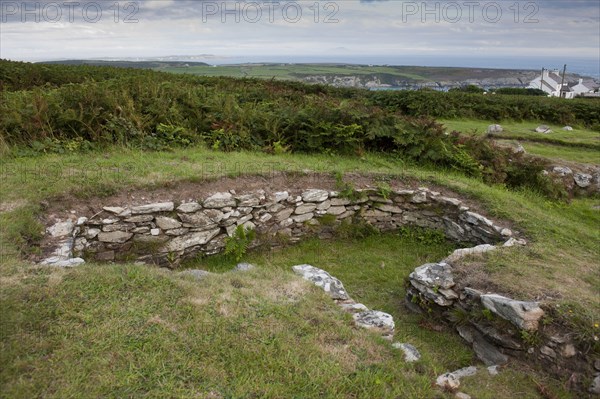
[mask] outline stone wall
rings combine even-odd
[[[283,240],[295,242],[308,235],[317,235],[323,238],[330,237],[334,229],[345,223],[366,222],[381,231],[390,231],[405,225],[412,225],[443,230],[448,237],[457,241],[478,244],[503,242],[513,234],[510,230],[496,225],[484,216],[469,210],[460,200],[443,196],[439,193],[424,188],[416,190],[402,190],[386,193],[385,198],[376,190],[358,190],[351,196],[355,199],[342,198],[337,192],[312,189],[294,194],[286,191],[269,193],[262,191],[239,194],[232,192],[219,193],[193,202],[181,203],[167,202],[125,207],[107,206],[97,215],[79,218],[74,231],[73,254],[88,260],[107,261],[139,261],[173,267],[182,259],[200,254],[212,255],[224,250],[226,237],[233,235],[239,225],[257,232],[256,245],[264,242],[275,244]]]

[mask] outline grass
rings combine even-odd
[[[600,164],[600,149],[594,150],[595,149],[567,147],[558,145],[529,142],[522,143],[527,153],[551,159],[582,163],[595,164]]]
[[[248,259],[263,267],[247,276],[227,273],[197,284],[171,275],[167,272],[134,265],[112,266],[88,265],[69,272],[31,266],[20,259],[21,253],[30,251],[43,230],[36,217],[41,214],[40,202],[73,195],[82,199],[109,195],[129,187],[167,187],[175,181],[196,181],[243,174],[261,174],[267,178],[274,171],[304,173],[336,171],[379,174],[415,180],[420,186],[433,183],[445,186],[481,203],[493,217],[509,219],[532,241],[528,247],[492,254],[486,263],[470,263],[471,272],[493,282],[501,292],[523,299],[542,298],[547,307],[577,302],[590,316],[584,320],[592,326],[600,311],[597,294],[600,290],[599,239],[600,212],[593,209],[596,199],[575,200],[568,204],[552,202],[528,190],[513,192],[450,172],[410,166],[397,159],[371,155],[334,158],[324,155],[287,155],[267,156],[258,152],[223,153],[197,148],[150,154],[114,148],[111,152],[1,159],[2,183],[0,187],[0,243],[1,397],[259,397],[445,397],[430,386],[437,374],[472,363],[472,354],[453,333],[431,331],[419,327],[419,318],[402,311],[403,280],[413,268],[429,260],[438,260],[452,248],[442,244],[423,244],[391,235],[332,242],[312,240],[282,251],[251,254]],[[421,365],[406,365],[398,354],[378,338],[352,327],[350,320],[317,290],[299,284],[291,275],[290,266],[306,262],[325,269],[342,280],[356,300],[396,316],[398,340],[414,343],[426,356]],[[479,398],[539,397],[528,374],[550,386],[561,397],[568,397],[556,384],[533,371],[510,368],[494,379],[482,375],[464,381],[465,391]],[[195,266],[224,272],[233,265],[220,257],[200,261]]]

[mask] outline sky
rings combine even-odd
[[[401,1],[397,0],[277,1],[142,0],[18,1],[0,0],[0,58],[28,61],[66,59],[115,58],[119,59],[176,56],[201,56],[197,60],[216,64],[246,62],[345,62],[377,64],[524,67],[560,67],[564,64],[600,77],[600,0],[478,1]]]

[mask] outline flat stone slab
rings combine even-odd
[[[305,202],[322,202],[328,199],[329,197],[329,192],[324,190],[312,189],[306,191],[302,193],[302,200]]]
[[[363,312],[354,314],[353,318],[356,324],[361,327],[371,329],[378,329],[385,333],[393,334],[395,326],[395,324],[392,316],[386,313],[379,311],[373,310],[369,310]]]
[[[539,321],[545,312],[539,307],[539,303],[535,302],[527,302],[515,300],[495,294],[486,294],[481,296],[481,302],[483,306],[504,319],[509,321],[519,328],[531,331],[537,330]]]
[[[396,349],[402,350],[404,353],[406,363],[407,362],[411,363],[420,360],[421,356],[420,352],[417,349],[417,348],[410,344],[406,343],[394,343],[392,346]]]
[[[452,288],[455,284],[453,278],[451,266],[443,262],[441,263],[428,263],[416,268],[410,275],[409,277],[421,284],[431,288],[435,287],[438,288],[447,289]]]
[[[497,249],[495,246],[488,244],[482,244],[484,245],[479,245],[475,247],[469,248],[463,248],[455,250],[451,255],[446,258],[446,262],[455,262],[465,257],[469,256],[482,254],[493,251]]]
[[[220,230],[219,227],[215,229],[206,231],[190,233],[183,236],[178,237],[170,241],[164,248],[163,252],[175,252],[184,250],[188,248],[196,246],[203,245],[207,243],[213,238],[219,234]]]
[[[293,271],[297,274],[301,276],[306,280],[310,281],[319,287],[320,287],[334,299],[341,300],[346,300],[350,299],[342,283],[336,278],[332,276],[327,272],[314,266],[303,264],[305,265],[297,265],[292,267]]]
[[[157,203],[151,204],[132,207],[131,210],[132,214],[146,214],[158,212],[170,212],[174,210],[174,202],[166,202],[164,203]]]
[[[79,266],[85,263],[85,259],[79,258],[61,259],[57,257],[52,257],[54,258],[49,258],[40,263],[43,265],[58,267],[62,267],[66,268]]]
[[[256,266],[252,264],[248,263],[238,263],[234,269],[233,270],[233,271],[240,272],[245,272],[250,271],[256,269]]]
[[[214,208],[235,207],[236,205],[236,201],[232,194],[228,193],[218,193],[209,197],[205,200],[203,204],[205,208]]]
[[[74,224],[71,220],[63,221],[59,221],[52,226],[47,228],[47,232],[53,237],[61,237],[68,236],[72,234],[74,228]]]

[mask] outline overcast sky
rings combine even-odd
[[[133,57],[148,57],[207,54],[217,56],[214,62],[270,60],[287,57],[301,61],[307,58],[348,60],[354,57],[372,58],[383,62],[392,56],[421,57],[425,59],[463,56],[467,58],[503,58],[536,57],[568,61],[579,58],[600,64],[600,0],[480,1],[398,1],[394,0],[284,1],[200,1],[196,0],[90,1],[79,0],[77,7],[74,2],[41,0],[34,2],[0,0],[2,16],[0,31],[0,56],[7,59],[33,61],[70,58]]]

